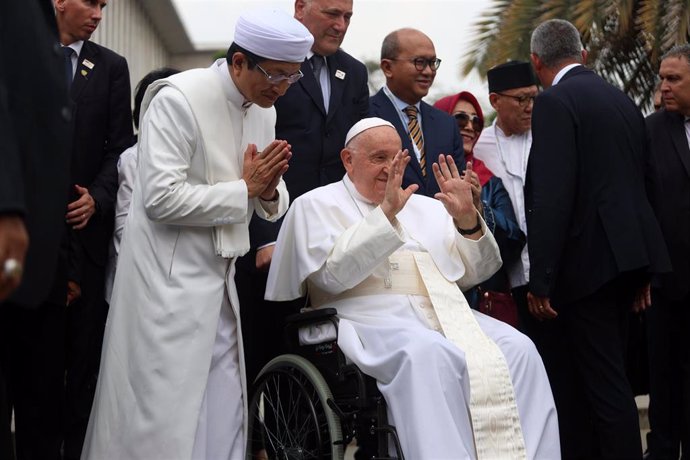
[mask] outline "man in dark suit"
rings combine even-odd
[[[117,189],[117,163],[120,153],[134,142],[131,119],[129,74],[126,60],[110,50],[88,40],[100,22],[107,0],[54,0],[60,38],[73,80],[69,92],[74,103],[74,131],[71,176],[73,187],[65,218],[70,226],[78,259],[77,274],[81,279],[70,280],[71,292],[80,292],[80,297],[69,305],[67,314],[65,458],[79,458],[94,393],[107,308],[104,298],[104,275],[109,243],[113,231],[114,205]]]
[[[307,191],[342,179],[345,173],[340,157],[346,134],[352,125],[367,115],[368,88],[366,66],[339,48],[348,29],[353,10],[353,0],[296,0],[294,17],[306,26],[315,39],[311,52],[300,68],[304,76],[276,101],[276,138],[287,140],[292,147],[293,154],[288,171],[283,177],[292,201]],[[242,307],[242,323],[244,334],[248,382],[252,382],[263,365],[283,348],[282,318],[291,311],[290,307],[282,303],[263,301],[267,272],[281,222],[273,223],[255,217],[250,224],[251,251],[238,261],[236,281]],[[298,307],[297,301],[292,310]]]
[[[651,154],[648,170],[652,172],[649,190],[650,199],[657,216],[669,250],[673,271],[654,280],[652,291],[652,304],[646,313],[650,374],[650,396],[649,417],[651,430],[647,439],[651,459],[678,459],[682,449],[684,459],[690,456],[690,323],[690,140],[688,135],[690,110],[690,45],[685,44],[673,48],[662,57],[659,73],[663,100],[665,108],[649,116],[646,120]]]
[[[464,155],[456,120],[448,114],[431,106],[422,100],[427,94],[432,84],[441,61],[437,58],[433,43],[429,37],[416,29],[400,29],[388,34],[383,41],[381,53],[381,68],[386,78],[386,86],[370,99],[370,115],[382,118],[392,123],[401,137],[403,149],[407,149],[412,159],[406,168],[403,183],[404,188],[413,183],[419,184],[418,193],[433,197],[439,190],[432,169],[432,164],[438,160],[439,154],[448,154],[452,155],[459,169],[464,171]]]
[[[48,2],[41,0],[3,1],[0,19],[0,159],[0,300],[0,458],[12,458],[10,427],[11,408],[14,408],[17,456],[23,459],[60,459],[64,365],[62,342],[64,338],[63,319],[66,294],[66,278],[55,279],[68,190],[69,172],[69,129],[71,117],[62,56],[58,42],[54,13]]]
[[[536,98],[532,119],[533,140],[529,160],[525,193],[529,242],[530,275],[528,301],[531,314],[557,329],[552,346],[561,346],[558,361],[545,358],[559,414],[563,458],[641,458],[641,449],[638,416],[633,394],[625,373],[625,349],[628,312],[651,272],[658,272],[670,268],[660,229],[645,193],[646,140],[643,117],[631,99],[582,65],[586,59],[577,29],[565,20],[549,20],[534,29],[531,41],[531,59],[537,75],[546,89]],[[638,298],[637,306],[648,303]]]

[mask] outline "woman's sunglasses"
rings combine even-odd
[[[459,130],[460,129],[464,129],[471,120],[474,131],[479,132],[483,129],[483,124],[481,120],[478,116],[471,116],[465,112],[461,112],[454,114]]]

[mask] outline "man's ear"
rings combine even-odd
[[[380,63],[380,67],[383,73],[386,78],[390,78],[392,75],[392,61],[388,59],[382,59]]]
[[[64,10],[64,6],[65,0],[54,0],[54,6],[56,10],[62,11]]]
[[[304,16],[304,10],[306,6],[306,4],[305,0],[295,0],[294,7],[294,18],[301,22],[303,20]]]
[[[489,96],[489,101],[491,105],[494,110],[497,110],[498,95],[495,93],[490,93]]]
[[[352,150],[351,150],[346,147],[341,150],[340,157],[343,164],[347,172],[350,173],[352,169],[352,157],[353,153]]]

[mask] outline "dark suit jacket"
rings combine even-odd
[[[443,153],[452,155],[459,170],[464,170],[464,154],[463,147],[455,119],[448,114],[422,101],[420,105],[420,110],[426,158],[426,178],[422,174],[421,168],[413,149],[410,137],[397,112],[396,108],[384,92],[381,90],[370,98],[370,116],[385,119],[394,125],[400,136],[402,143],[402,148],[408,150],[412,159],[405,170],[403,181],[403,188],[414,183],[420,185],[416,193],[432,197],[440,190],[433,174],[432,164],[438,161],[438,156]]]
[[[74,146],[72,156],[72,183],[88,188],[97,205],[97,211],[85,228],[74,232],[83,249],[83,254],[98,265],[104,266],[107,259],[109,243],[113,231],[114,207],[118,185],[117,164],[120,153],[134,143],[132,123],[130,82],[127,62],[123,57],[106,48],[86,40],[78,58],[78,63],[70,93],[74,104]],[[69,200],[77,199],[78,195],[73,190]]]
[[[544,91],[537,97],[532,118],[533,139],[528,166],[525,194],[526,198],[531,292],[559,301],[570,302],[589,295],[624,272],[648,268],[654,272],[668,269],[668,258],[660,229],[645,192],[645,169],[648,152],[643,118],[638,108],[626,95],[582,65],[570,70],[558,84]]]
[[[656,283],[666,297],[672,300],[679,300],[685,297],[690,289],[690,151],[685,131],[683,115],[663,110],[650,115],[646,120],[647,130],[649,138],[650,152],[648,195],[660,224],[670,255],[673,271],[658,277]]]
[[[22,283],[10,300],[29,306],[34,306],[45,300],[52,286],[66,209],[69,174],[69,125],[71,118],[61,50],[58,42],[54,11],[48,1],[25,0],[4,2],[0,22],[0,213],[14,213],[24,216],[30,239]]]
[[[346,173],[339,156],[344,144],[345,136],[354,123],[367,116],[368,100],[367,70],[363,64],[342,50],[338,50],[335,54],[327,57],[331,86],[329,111],[326,115],[322,95],[309,62],[305,61],[301,67],[304,77],[290,87],[285,94],[276,101],[275,106],[277,113],[276,138],[286,140],[291,144],[293,155],[284,179],[292,201],[304,193],[320,186],[341,180]],[[253,248],[276,240],[281,223],[273,224],[261,219],[253,218],[250,230]]]

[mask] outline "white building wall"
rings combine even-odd
[[[151,20],[141,6],[141,0],[111,0],[103,12],[103,19],[91,39],[95,42],[112,50],[126,58],[129,66],[131,87],[133,94],[137,84],[145,74],[154,69],[169,65],[170,55],[156,31]]]

